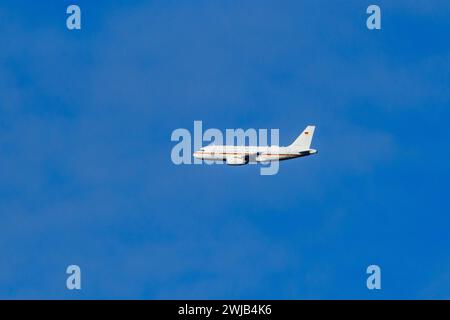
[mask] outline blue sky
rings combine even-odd
[[[368,1],[112,1],[104,2],[81,1],[19,1],[0,3],[0,298],[124,299],[193,298],[342,299],[449,298],[450,286],[449,148],[450,58],[450,4],[446,1],[375,1],[382,9],[382,31],[369,31],[365,26]],[[312,146],[320,150],[316,156],[281,163],[279,175],[262,177],[257,166],[174,165],[170,160],[172,130],[179,128],[193,129],[193,120],[202,120],[205,128],[280,128],[280,144],[289,144],[308,123],[318,125]],[[66,7],[75,2],[82,10],[82,31],[70,31],[65,28]],[[67,265],[78,264],[82,271],[82,291],[76,292],[65,289]],[[382,291],[367,291],[365,270],[372,263],[382,267]]]

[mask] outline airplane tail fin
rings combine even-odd
[[[311,148],[310,147],[314,133],[315,129],[315,126],[309,126],[305,127],[305,129],[289,147],[303,150],[307,150]]]

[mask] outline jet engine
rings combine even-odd
[[[226,164],[231,165],[244,165],[248,163],[249,161],[249,157],[247,156],[227,156],[226,159]]]

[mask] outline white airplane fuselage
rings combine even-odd
[[[310,146],[315,127],[313,126],[308,126],[294,142],[294,143],[287,147],[277,146],[240,146],[218,145],[212,145],[202,148],[194,153],[193,156],[198,159],[214,161],[224,161],[230,165],[243,165],[249,163],[261,162],[278,161],[286,160],[301,157],[308,156],[317,153],[317,149],[311,149]]]
[[[198,151],[193,154],[195,158],[204,160],[227,161],[227,159],[233,158],[237,159],[241,158],[243,163],[242,164],[258,162],[279,161],[301,157],[302,157],[317,153],[317,150],[313,149],[304,150],[300,150],[287,147],[271,146],[264,147],[254,146],[208,146]]]

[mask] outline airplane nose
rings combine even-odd
[[[194,152],[193,155],[194,158],[198,158],[198,156],[199,156],[197,152]]]

